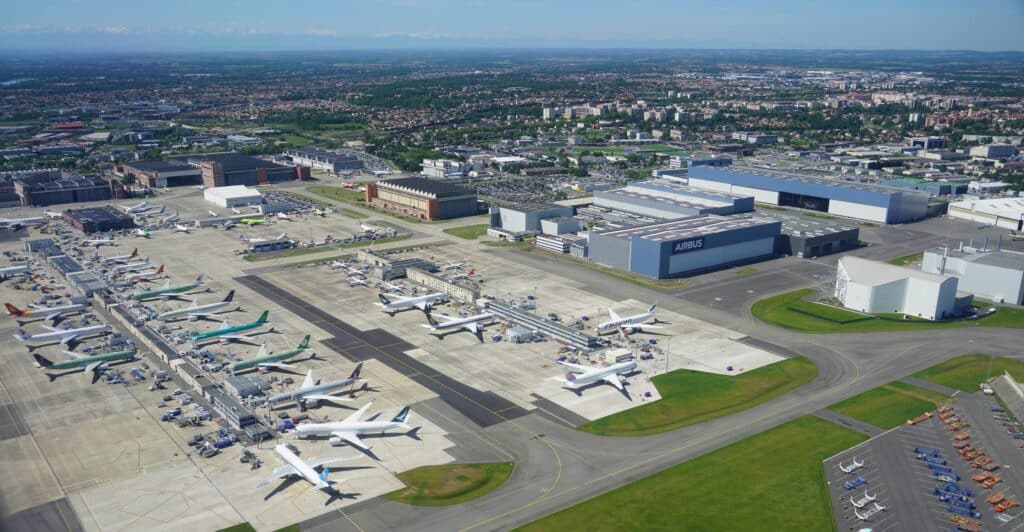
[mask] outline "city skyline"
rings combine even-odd
[[[402,0],[346,5],[324,1],[306,2],[299,13],[267,0],[219,2],[215,4],[145,2],[56,0],[45,5],[24,3],[5,7],[5,21],[0,27],[0,50],[111,51],[213,51],[330,50],[392,48],[644,48],[930,50],[1024,51],[1024,41],[1018,29],[1024,25],[1024,3],[1010,0],[988,1],[983,6],[946,1],[928,2],[915,0],[894,4],[870,0],[854,7],[809,1],[763,3],[749,0],[668,2],[664,0],[648,1],[626,7],[621,2],[564,2],[552,5],[527,0],[499,3],[476,0]]]

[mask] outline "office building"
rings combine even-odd
[[[917,137],[910,137],[906,139],[908,145],[914,147],[918,147],[924,150],[940,150],[946,148],[947,143],[945,138],[934,136],[921,136]]]
[[[366,185],[365,200],[370,204],[423,220],[448,219],[474,215],[478,213],[477,195],[473,190],[449,183],[424,178],[413,177],[380,181]]]
[[[866,313],[891,313],[904,314],[929,320],[945,319],[961,315],[971,307],[972,296],[968,293],[957,293],[958,282],[956,277],[923,272],[902,267],[846,255],[838,263],[834,296],[847,308]]]
[[[991,301],[1020,305],[1024,304],[1024,253],[1004,250],[986,251],[961,249],[937,248],[926,250],[922,260],[922,270],[929,273],[956,276],[959,289],[970,292],[977,296]]]
[[[423,159],[421,172],[425,177],[442,180],[449,179],[460,179],[466,177],[471,168],[470,166],[459,161],[447,159]]]
[[[991,158],[1006,158],[1014,156],[1017,152],[1017,148],[1008,144],[989,144],[991,145],[975,146],[970,148],[969,152],[972,157]]]

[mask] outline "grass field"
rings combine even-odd
[[[246,522],[240,524],[225,528],[219,530],[218,532],[256,532],[254,527],[250,523]]]
[[[756,274],[759,271],[753,267],[746,267],[736,270],[734,273],[737,275],[744,276]]]
[[[984,327],[1024,328],[1024,310],[1008,307],[1001,307],[995,314],[975,320],[956,320],[935,322],[921,319],[904,320],[900,314],[865,315],[804,300],[803,298],[816,292],[811,289],[802,289],[758,300],[751,306],[751,313],[758,319],[781,327],[811,333],[844,333],[896,331],[941,328]]]
[[[372,206],[365,202],[365,194],[357,190],[330,186],[313,186],[306,188],[307,192],[335,201],[347,203],[371,210],[407,221],[414,222],[420,222],[416,218],[399,214],[394,212]]]
[[[457,237],[469,240],[474,240],[482,236],[486,235],[490,224],[478,224],[444,229],[443,232]]]
[[[386,499],[419,506],[441,506],[459,504],[483,496],[497,488],[506,480],[513,470],[513,462],[499,462],[497,463],[463,464],[451,464],[421,467],[398,474],[398,478],[406,484],[405,488],[383,495]]]
[[[626,436],[640,436],[660,433],[731,414],[751,408],[788,392],[813,380],[818,372],[816,365],[806,357],[788,359],[736,376],[727,376],[687,370],[679,370],[656,376],[652,379],[662,397],[659,401],[645,404],[580,426],[578,430],[603,435]]]
[[[918,252],[886,260],[886,263],[899,266],[903,266],[920,262],[923,258],[923,252]]]
[[[713,531],[726,530],[760,531],[765,530],[821,531],[834,529],[821,460],[867,439],[863,435],[816,417],[804,416],[793,421],[663,471],[534,522],[520,529],[529,532],[559,532],[584,529],[591,531],[658,530]]]
[[[1024,380],[1024,362],[1000,356],[992,357],[986,354],[970,354],[956,357],[916,373],[915,377],[953,388],[969,392],[978,391],[980,383],[984,382],[989,373],[989,366],[991,361],[991,376],[998,376],[1007,371],[1017,380]]]
[[[906,421],[927,411],[932,411],[949,398],[941,394],[897,381],[873,389],[830,406],[831,410],[884,429],[889,429],[902,424]]]

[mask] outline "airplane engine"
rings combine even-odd
[[[339,446],[343,445],[344,441],[342,438],[336,436],[332,436],[328,441],[333,446]]]

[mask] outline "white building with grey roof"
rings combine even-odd
[[[899,313],[929,320],[945,319],[960,315],[969,308],[973,297],[967,293],[958,293],[958,280],[954,276],[929,273],[852,256],[844,256],[838,262],[834,295],[846,308],[867,313]]]
[[[960,289],[974,293],[978,297],[1001,303],[1024,304],[1024,253],[1004,250],[984,251],[965,249],[934,248],[925,252],[922,261],[922,270],[929,273],[953,276],[958,279]]]

